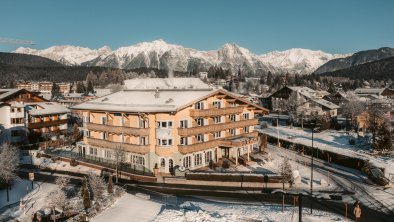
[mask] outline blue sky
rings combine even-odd
[[[36,44],[33,48],[43,49],[53,45],[76,45],[93,48],[98,48],[106,44],[114,49],[144,41],[151,41],[157,39],[163,39],[168,42],[202,50],[216,49],[228,42],[234,42],[258,54],[276,50],[285,50],[291,48],[299,48],[318,49],[333,53],[345,53],[386,46],[394,47],[394,1],[390,0],[373,1],[355,0],[296,0],[241,0],[237,1],[229,0],[202,0],[198,1],[178,0],[112,1],[86,0],[41,1],[37,0],[12,0],[0,2],[0,37],[28,40],[33,40]],[[13,51],[18,46],[0,45],[0,51]]]

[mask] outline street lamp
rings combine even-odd
[[[312,138],[311,161],[311,176],[310,191],[311,197],[312,199],[313,191],[313,176],[314,160],[314,143],[313,145],[314,139],[314,128],[316,124],[315,120],[311,122],[312,134]],[[311,199],[311,213],[312,215],[313,207],[313,202]]]

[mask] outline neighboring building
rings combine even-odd
[[[314,90],[307,87],[294,87],[286,86],[273,93],[269,96],[265,98],[262,98],[262,105],[270,110],[276,110],[280,108],[275,107],[275,101],[280,100],[289,100],[292,93],[296,93],[298,99],[302,99],[306,101],[297,108],[297,113],[301,114],[304,116],[309,116],[313,114],[317,114],[319,116],[333,117],[337,116],[338,109],[341,107],[331,102],[321,98],[321,96],[327,93],[318,93]]]
[[[225,158],[238,164],[238,157],[242,156],[247,159],[254,146],[258,145],[259,139],[253,127],[259,122],[253,117],[258,113],[269,113],[266,109],[242,99],[223,89],[214,89],[210,88],[198,78],[173,78],[169,79],[138,79],[124,81],[128,89],[74,106],[73,109],[83,113],[84,125],[84,139],[78,146],[78,152],[87,158],[95,158],[114,159],[116,150],[125,150],[124,161],[131,164],[142,166],[152,172],[156,165],[161,173],[173,172],[175,166],[182,166],[188,169],[195,169],[207,166],[211,161],[217,162]]]
[[[354,92],[357,96],[361,97],[374,98],[377,96],[381,98],[385,98],[394,99],[394,91],[393,89],[385,88],[356,88]]]
[[[59,89],[60,89],[60,93],[65,94],[70,93],[71,89],[71,83],[58,83]]]
[[[26,143],[29,133],[36,133],[49,139],[55,140],[62,137],[66,133],[67,127],[67,115],[70,111],[68,109],[56,103],[48,101],[24,89],[0,89],[0,121],[1,129],[0,142],[22,143]]]
[[[25,89],[32,92],[39,92],[45,94],[51,93],[53,84],[53,82],[21,82],[16,84],[16,88],[21,89]],[[60,93],[64,94],[66,93],[70,93],[71,89],[71,84],[69,83],[58,83],[58,85],[60,89]]]
[[[206,79],[208,79],[208,72],[199,72],[199,78],[203,80]]]
[[[66,107],[70,107],[92,99],[97,97],[99,97],[95,95],[90,93],[68,93],[63,96],[63,98],[58,101],[60,104]]]
[[[215,81],[215,85],[220,86],[226,86],[228,82],[227,80],[223,79],[218,79]]]
[[[39,82],[39,92],[44,94],[49,93],[51,93],[53,84],[52,82]]]

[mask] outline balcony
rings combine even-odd
[[[149,152],[149,145],[140,145],[132,144],[117,142],[106,140],[91,138],[86,138],[89,145],[95,146],[112,149],[118,149],[119,147],[123,149],[128,152],[143,154],[145,154]]]
[[[244,107],[226,107],[228,108],[223,108],[217,109],[219,108],[201,109],[191,109],[190,112],[190,116],[194,118],[201,117],[219,116],[226,115],[234,114],[238,114],[242,113]]]
[[[67,124],[67,119],[61,119],[63,120],[46,121],[42,122],[28,123],[28,128],[30,129],[34,129],[48,127],[60,125],[65,124]]]
[[[178,128],[178,134],[181,136],[189,136],[193,135],[209,133],[221,131],[229,129],[238,128],[249,126],[253,126],[258,124],[258,120],[256,119],[250,119],[248,120],[243,120],[235,122],[217,124],[187,128]]]
[[[178,145],[178,149],[180,153],[184,154],[201,151],[219,146],[232,147],[239,147],[250,144],[257,143],[258,141],[258,133],[256,132],[252,132],[254,133],[249,133],[235,136],[227,138],[222,138],[205,142],[198,143],[190,145]],[[238,140],[236,139],[241,138]],[[242,137],[242,142],[241,140]]]
[[[85,127],[89,130],[95,131],[110,132],[120,134],[122,133],[130,135],[141,136],[145,136],[149,135],[149,128],[138,128],[123,126],[118,126],[99,124],[91,123],[87,123]]]

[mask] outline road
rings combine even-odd
[[[329,163],[319,159],[314,158],[314,169],[317,171],[327,175],[329,173],[331,181],[335,182],[340,188],[355,193],[353,200],[347,200],[355,202],[354,201],[358,200],[366,207],[388,214],[394,214],[393,208],[394,206],[394,193],[391,192],[373,184],[365,183],[368,181],[367,177],[357,170]],[[278,152],[294,161],[304,163],[308,166],[312,165],[310,156],[301,156],[296,152],[286,149],[270,145],[268,145],[267,152]]]

